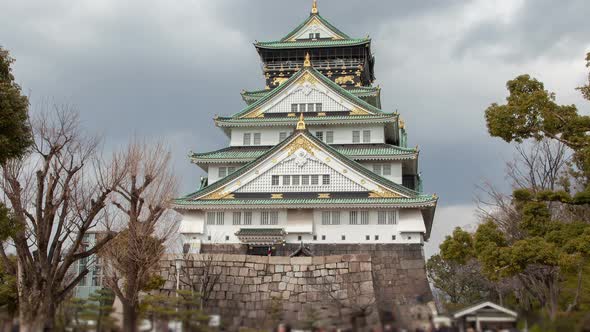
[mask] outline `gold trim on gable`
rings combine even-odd
[[[271,199],[281,199],[283,198],[283,194],[281,193],[274,193],[276,194],[271,194]]]
[[[318,197],[316,198],[322,199],[326,199],[330,198],[330,193],[318,193]]]
[[[306,29],[311,25],[316,24],[318,24],[324,27],[332,33],[335,36],[331,38],[334,40],[341,40],[345,38],[343,37],[338,34],[327,26],[316,17],[312,19],[305,25],[296,32],[291,38],[287,39],[287,41],[292,42],[297,40],[296,37],[300,32]]]
[[[380,189],[370,192],[368,196],[370,198],[399,198],[403,197],[403,196],[390,190],[380,187],[378,188]]]
[[[361,115],[372,114],[362,109],[357,107],[358,108],[354,108],[350,111],[349,115]]]
[[[315,146],[307,139],[302,136],[299,136],[292,142],[282,149],[284,150],[288,150],[288,155],[290,156],[296,151],[301,148],[305,150],[310,154],[313,155],[315,154]]]

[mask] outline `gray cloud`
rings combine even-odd
[[[46,96],[76,104],[87,127],[105,135],[108,147],[117,148],[134,135],[165,139],[172,147],[177,171],[182,180],[182,192],[195,191],[201,171],[186,159],[189,150],[204,151],[227,146],[228,138],[211,122],[214,114],[232,115],[243,107],[239,90],[262,88],[264,84],[259,59],[251,42],[280,38],[308,16],[311,1],[178,1],[59,1],[45,2],[22,0],[0,2],[0,43],[16,57],[15,74],[25,90],[30,92],[33,100]],[[377,61],[376,74],[382,88],[384,110],[391,111],[398,109],[406,121],[411,145],[419,144],[421,149],[420,165],[428,192],[436,192],[441,198],[440,212],[445,210],[442,233],[466,217],[475,186],[485,180],[503,183],[504,162],[512,155],[510,145],[488,136],[482,112],[491,102],[500,102],[506,97],[504,82],[524,72],[529,72],[547,83],[548,88],[557,92],[559,102],[579,104],[586,113],[588,108],[574,88],[584,80],[583,52],[590,48],[584,37],[590,29],[584,15],[590,10],[589,2],[575,1],[565,3],[529,1],[518,2],[458,1],[413,2],[376,0],[353,2],[319,0],[320,13],[351,36],[371,35]],[[454,207],[461,207],[461,214],[453,221]]]

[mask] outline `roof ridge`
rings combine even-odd
[[[295,81],[307,71],[335,90],[335,92],[348,99],[354,103],[377,114],[389,114],[356,96],[331,80],[315,69],[313,65],[310,67],[303,67],[284,82],[273,89],[269,91],[269,93],[246,107],[239,112],[233,115],[232,118],[237,118],[246,114],[276,95],[283,90],[293,82]]]
[[[202,189],[184,196],[178,199],[188,199],[195,196],[201,196],[221,188],[229,182],[240,176],[258,164],[259,161],[264,159],[276,151],[289,144],[300,135],[304,136],[320,147],[326,150],[356,171],[378,183],[395,191],[410,196],[409,198],[413,198],[422,194],[412,190],[376,174],[372,172],[357,162],[343,155],[335,149],[318,139],[307,130],[299,130],[292,133],[289,137],[273,147],[258,157],[239,168],[231,174]]]
[[[337,28],[324,18],[318,13],[311,13],[306,19],[290,32],[279,40],[284,41],[290,38],[304,27],[308,23],[314,18],[317,18],[330,29],[335,33],[344,39],[350,39],[350,36],[349,36]]]

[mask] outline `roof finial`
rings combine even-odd
[[[296,127],[296,130],[304,130],[306,129],[306,125],[304,121],[304,117],[302,112],[300,115],[300,117]]]
[[[311,12],[312,14],[316,14],[318,13],[317,4],[317,0],[313,0]]]
[[[311,65],[310,57],[309,52],[307,53],[306,54],[303,66],[306,67],[310,67]]]

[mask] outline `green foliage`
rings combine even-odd
[[[585,99],[590,100],[590,75],[589,73],[588,78],[589,82],[585,85],[577,88],[580,90]],[[587,53],[586,58],[587,64],[586,62],[586,67],[590,68],[590,51],[589,53]]]
[[[208,325],[209,317],[202,312],[199,308],[200,298],[199,294],[191,291],[183,290],[178,290],[174,296],[162,295],[150,295],[145,297],[142,301],[140,307],[142,315],[149,319],[153,326],[156,321],[181,321],[183,326],[183,331],[199,332],[204,331],[208,331]]]
[[[115,297],[114,293],[108,289],[99,289],[90,295],[87,299],[77,298],[71,298],[64,302],[58,311],[57,324],[61,329],[79,331],[94,331],[98,332],[105,331],[111,331],[116,328],[116,320],[111,316],[114,311],[113,305]]]
[[[143,284],[142,291],[148,292],[151,291],[161,289],[164,285],[166,281],[163,277],[158,274],[151,274],[145,283]]]
[[[470,234],[458,227],[453,232],[452,236],[447,236],[444,242],[440,246],[442,258],[446,260],[462,264],[465,264],[467,261],[475,256],[475,253],[473,245],[473,240]]]
[[[22,156],[33,142],[30,127],[28,123],[28,108],[29,104],[27,96],[21,95],[21,89],[19,85],[14,82],[14,77],[12,73],[11,64],[15,61],[10,56],[7,50],[0,47],[0,164],[10,159]]]
[[[17,222],[13,217],[11,211],[2,203],[0,203],[0,241],[4,241],[13,236],[22,228],[21,224]]]
[[[0,261],[0,311],[9,315],[12,316],[16,314],[18,309],[18,298],[17,281],[16,276],[12,274],[7,272],[1,260]],[[13,262],[17,261],[15,256],[12,256],[8,258]]]
[[[448,309],[458,304],[462,306],[475,303],[491,297],[494,292],[490,285],[480,273],[479,266],[472,261],[463,265],[453,261],[446,260],[440,255],[434,255],[428,259],[426,265],[427,273],[429,280],[435,288],[442,292],[447,302],[445,305]]]

